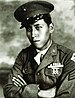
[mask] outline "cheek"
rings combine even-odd
[[[47,30],[45,30],[41,33],[40,34],[41,40],[45,41],[49,39],[49,31]]]
[[[44,43],[46,43],[49,39],[49,34],[48,36],[47,34],[43,36],[42,41]]]

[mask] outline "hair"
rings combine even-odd
[[[50,14],[49,13],[47,14],[43,14],[35,15],[34,17],[30,17],[27,21],[27,19],[22,21],[24,22],[21,23],[21,25],[20,29],[24,28],[22,27],[28,28],[30,24],[32,24],[41,19],[45,19],[43,20],[47,23],[48,27],[50,23],[51,25],[52,22]]]
[[[49,24],[53,23],[52,22],[50,14],[44,14],[43,17],[44,20],[47,24],[49,27]]]

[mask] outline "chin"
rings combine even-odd
[[[37,48],[35,49],[41,49],[43,48],[39,45],[33,45]]]
[[[35,45],[36,49],[43,50],[43,46],[36,46]]]

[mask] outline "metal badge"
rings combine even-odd
[[[64,66],[60,63],[55,63],[51,64],[47,67],[50,68],[53,70],[52,74],[59,74],[58,70]]]

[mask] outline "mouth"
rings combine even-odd
[[[41,40],[33,40],[33,42],[39,42]]]

